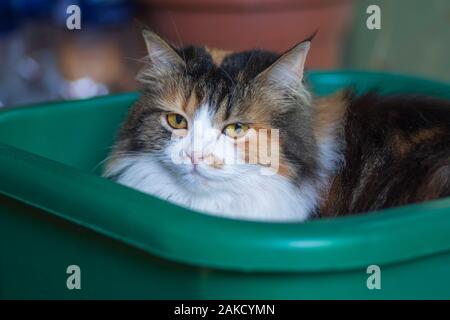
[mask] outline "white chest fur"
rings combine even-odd
[[[267,176],[260,175],[259,171],[249,172],[237,181],[221,181],[219,187],[210,186],[206,183],[202,186],[202,182],[197,180],[196,185],[192,185],[174,175],[158,161],[148,156],[124,157],[114,162],[104,176],[113,176],[120,172],[117,182],[188,208],[210,214],[238,219],[273,221],[302,221],[308,218],[315,207],[318,200],[318,192],[314,186],[306,182],[299,188],[293,184],[287,179],[279,175]]]

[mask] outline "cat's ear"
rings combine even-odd
[[[271,85],[290,88],[295,88],[300,85],[302,82],[306,58],[311,44],[309,39],[298,44],[286,52],[270,66],[257,76],[260,80],[268,81]]]
[[[172,71],[185,66],[185,63],[178,53],[174,50],[170,44],[169,44],[159,36],[153,32],[149,30],[144,28],[142,32],[146,45],[148,53],[148,58],[150,63],[150,67],[162,72]]]

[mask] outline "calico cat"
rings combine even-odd
[[[325,98],[315,98],[308,90],[303,77],[304,65],[311,41],[307,39],[281,55],[270,52],[254,50],[236,53],[197,47],[175,48],[150,31],[143,31],[148,51],[148,61],[138,77],[143,86],[142,95],[131,109],[106,166],[104,176],[136,189],[202,212],[239,219],[274,221],[302,221],[309,218],[352,214],[450,196],[450,101],[418,96],[382,96],[372,93],[358,96],[347,90]],[[256,142],[256,148],[251,148],[251,141]],[[263,159],[262,154],[270,157],[269,161]],[[264,174],[263,168],[273,170]]]

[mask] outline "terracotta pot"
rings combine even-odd
[[[140,0],[144,5],[144,20],[151,28],[176,44],[195,44],[234,50],[242,50],[254,48],[260,48],[282,52],[310,35],[318,29],[307,64],[311,68],[334,68],[340,66],[341,48],[344,35],[350,19],[352,5],[351,0],[318,1],[314,0]]]

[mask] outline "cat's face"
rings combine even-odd
[[[280,57],[272,53],[261,51],[252,51],[237,53],[191,47],[183,49],[174,49],[155,34],[144,30],[144,35],[149,53],[148,63],[138,77],[144,88],[142,96],[132,109],[121,133],[109,165],[111,171],[117,161],[125,157],[147,163],[149,168],[157,163],[158,169],[150,170],[163,170],[170,180],[193,192],[208,193],[213,189],[237,192],[242,188],[249,188],[254,183],[264,183],[265,176],[276,175],[293,181],[313,170],[316,148],[311,126],[309,96],[302,83],[304,61],[309,47],[309,42],[303,42]],[[145,175],[145,164],[142,165],[140,174]]]

